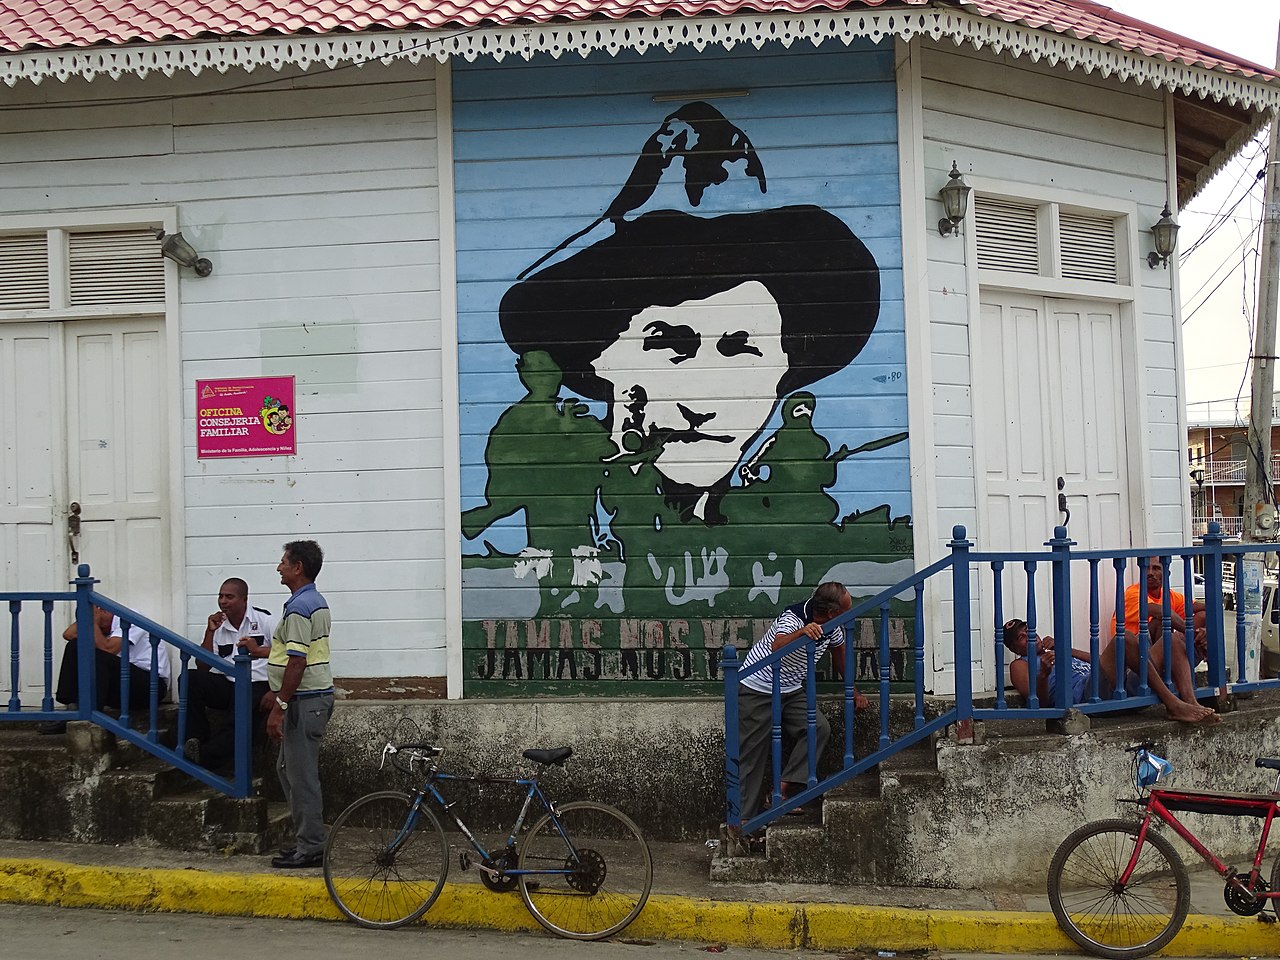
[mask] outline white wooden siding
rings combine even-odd
[[[968,330],[979,294],[972,236],[943,238],[932,225],[942,213],[937,193],[955,159],[967,176],[1040,190],[1068,190],[1095,197],[1100,211],[1136,206],[1139,239],[1158,217],[1166,196],[1166,142],[1164,96],[1148,88],[981,51],[921,41],[915,50],[921,64],[919,87],[924,138],[922,184],[929,214],[923,223],[905,227],[924,231],[928,278],[927,321],[932,370],[932,449],[912,453],[934,458],[937,481],[934,538],[945,543],[953,524],[964,523],[977,550],[985,549],[974,454],[975,432]],[[1134,390],[1140,399],[1136,416],[1140,444],[1131,464],[1135,543],[1183,543],[1186,535],[1177,367],[1170,272],[1150,270],[1142,259],[1146,248],[1127,251],[1138,287],[1134,309],[1139,366]],[[934,639],[935,691],[946,692],[954,688],[950,630]],[[990,637],[974,636],[974,688],[982,689],[984,660],[990,661]],[[938,600],[950,624],[950,589],[946,583]],[[975,618],[975,627],[989,635],[989,625]]]
[[[40,107],[7,111],[0,137],[0,213],[69,213],[93,207],[173,206],[186,239],[215,263],[212,278],[180,273],[180,329],[183,456],[186,633],[198,639],[222,578],[237,574],[249,580],[254,602],[278,612],[287,596],[274,571],[284,541],[314,537],[328,556],[319,584],[334,609],[334,670],[339,677],[443,676],[445,672],[444,592],[446,557],[443,516],[439,216],[434,65],[428,63],[304,73],[282,78],[266,71],[54,84],[0,91],[0,104]],[[194,449],[194,385],[196,378],[295,374],[298,457],[198,461]]]

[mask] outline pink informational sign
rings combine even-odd
[[[221,458],[296,455],[295,405],[295,382],[292,376],[280,377],[250,377],[197,381],[197,458]]]

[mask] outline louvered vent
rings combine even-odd
[[[1118,281],[1117,244],[1115,234],[1115,222],[1111,218],[1064,212],[1060,214],[1060,239],[1062,255],[1062,275],[1067,278],[1093,280],[1114,283]]]
[[[71,234],[69,238],[69,280],[70,302],[72,306],[125,303],[164,302],[164,263],[153,234],[146,230],[130,230]]]
[[[975,199],[975,220],[979,268],[1030,274],[1039,274],[1039,235],[1036,205],[980,196]]]
[[[46,308],[50,306],[49,262],[46,235],[42,233],[29,235],[0,236],[0,309],[31,309]]]

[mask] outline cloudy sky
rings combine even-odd
[[[1249,394],[1245,362],[1251,350],[1255,301],[1259,219],[1262,212],[1263,184],[1255,178],[1265,165],[1265,135],[1259,135],[1259,144],[1251,144],[1178,216],[1183,228],[1180,235],[1184,346],[1187,363],[1187,392],[1191,419],[1202,418],[1208,409],[1214,417],[1234,416],[1238,395],[1241,414],[1247,413]],[[1280,2],[1271,0],[1109,0],[1113,9],[1264,65],[1275,64]],[[1197,246],[1198,239],[1216,223],[1212,236]]]

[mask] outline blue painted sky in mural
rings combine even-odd
[[[485,479],[484,452],[490,428],[504,410],[524,394],[498,325],[498,303],[521,271],[601,215],[627,179],[642,144],[681,102],[654,102],[655,94],[748,89],[749,97],[715,99],[713,105],[748,135],[763,164],[768,188],[764,195],[739,166],[731,182],[708,190],[701,206],[691,209],[675,178],[665,180],[643,210],[673,208],[706,215],[813,203],[839,216],[871,250],[881,270],[881,310],[874,334],[853,364],[807,388],[817,396],[814,426],[835,448],[855,447],[907,428],[896,108],[891,46],[850,49],[833,47],[783,58],[755,51],[639,58],[631,55],[598,66],[571,57],[520,64],[460,66],[455,73],[455,150],[457,198],[463,509],[480,504]],[[832,491],[844,514],[888,503],[894,516],[910,513],[908,445],[902,443],[844,462]],[[519,519],[506,523],[510,537],[484,536],[503,550],[519,549]],[[777,409],[748,456],[782,423]],[[608,225],[578,240],[570,250],[591,244],[610,229]],[[605,417],[604,402],[587,401],[593,416]]]

